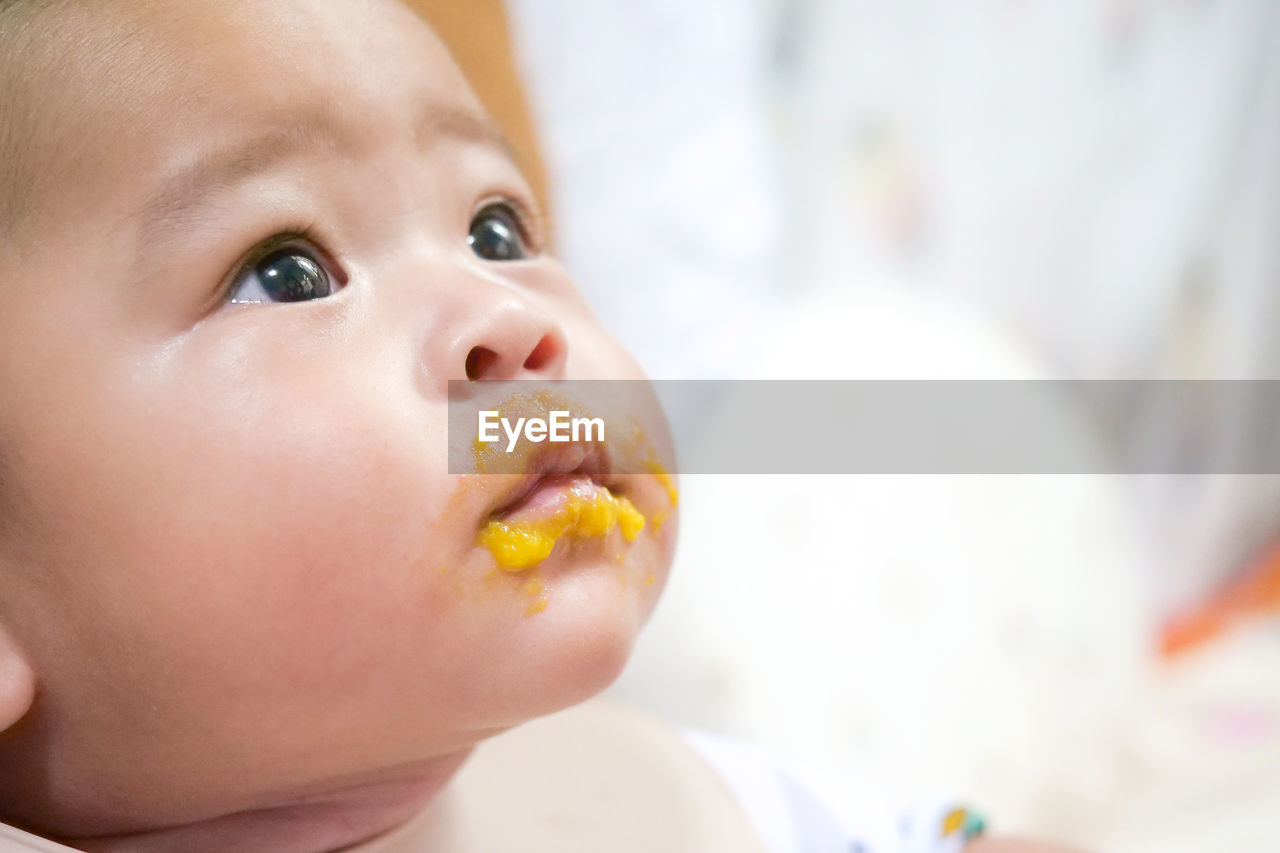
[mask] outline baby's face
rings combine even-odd
[[[39,696],[7,748],[10,761],[41,754],[47,770],[22,782],[40,819],[73,835],[128,831],[164,820],[190,820],[357,782],[411,776],[417,764],[465,748],[490,733],[588,697],[616,676],[664,583],[676,526],[670,521],[626,544],[618,533],[558,550],[538,570],[546,609],[531,607],[527,575],[500,571],[476,537],[524,478],[449,475],[445,453],[447,380],[468,378],[639,378],[638,368],[598,326],[559,265],[545,254],[528,187],[440,44],[411,13],[392,2],[178,0],[142,3],[100,1],[60,9],[32,77],[40,93],[30,217],[0,252],[0,452],[6,457],[0,617],[35,671]],[[639,476],[624,491],[648,516],[669,509],[663,485]]]

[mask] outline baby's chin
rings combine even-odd
[[[611,685],[624,669],[666,583],[678,525],[665,489],[653,484],[650,495],[637,496],[636,504],[649,510],[643,529],[609,527],[592,513],[614,507],[614,499],[603,485],[573,481],[562,495],[559,483],[552,482],[544,506],[525,504],[500,523],[503,542],[523,543],[521,536],[551,530],[559,533],[548,553],[538,551],[529,566],[519,562],[504,569],[482,534],[465,561],[450,568],[445,576],[457,582],[443,585],[443,596],[457,596],[455,615],[466,627],[457,632],[468,639],[459,648],[499,664],[472,706],[515,711],[486,723],[507,726],[562,709],[588,699]],[[584,495],[594,496],[573,520],[556,524],[556,513]],[[473,607],[483,611],[483,628],[475,628]],[[458,671],[449,680],[461,683],[464,674]],[[658,523],[654,507],[667,513]]]
[[[493,721],[499,726],[507,727],[573,706],[602,692],[618,678],[631,657],[639,634],[653,608],[654,596],[644,589],[623,590],[611,566],[578,566],[562,575],[547,571],[543,577],[548,600],[544,611],[532,616],[520,616],[529,621],[520,632],[519,642],[525,646],[518,668],[505,674],[508,683],[495,686],[495,707],[502,706],[504,695],[516,711]]]

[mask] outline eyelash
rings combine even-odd
[[[512,209],[521,232],[521,236],[528,245],[533,257],[543,254],[546,220],[535,206],[512,194],[495,194],[483,197],[470,214],[472,220],[486,208],[496,204],[505,204]]]

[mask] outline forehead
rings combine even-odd
[[[341,108],[361,135],[371,139],[405,129],[428,103],[480,118],[484,113],[439,41],[415,14],[395,0],[147,0],[78,0],[54,6],[38,22],[39,42],[24,66],[25,87],[33,90],[35,135],[29,154],[37,160],[32,212],[62,219],[112,178],[155,171],[158,160],[191,159],[204,147],[233,141],[266,126],[278,128]]]
[[[217,101],[271,101],[298,95],[300,91],[324,85],[365,95],[417,69],[452,91],[460,81],[444,50],[424,22],[396,0],[149,0],[145,4],[123,0],[78,0],[55,6],[40,29],[51,45],[44,56],[55,83],[84,84],[71,90],[93,100],[105,94],[125,109],[152,106],[171,97],[201,95]]]

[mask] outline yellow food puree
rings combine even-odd
[[[645,526],[645,518],[628,498],[615,496],[606,489],[601,488],[589,497],[574,492],[552,516],[543,520],[515,523],[492,520],[481,530],[479,540],[491,553],[500,567],[508,571],[520,571],[536,565],[549,556],[558,540],[567,535],[574,538],[603,537],[618,526],[627,542],[633,542]]]

